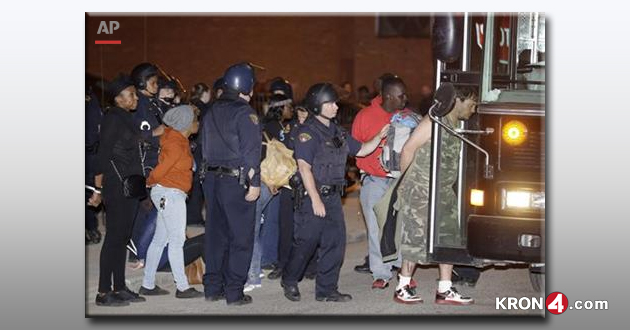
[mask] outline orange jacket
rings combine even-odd
[[[147,181],[148,185],[160,184],[165,187],[172,188],[176,188],[188,193],[192,186],[192,175],[193,158],[191,153],[188,139],[179,132],[167,126],[164,133],[160,138],[160,151],[158,164],[150,174]]]

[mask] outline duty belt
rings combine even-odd
[[[240,173],[239,169],[235,169],[227,167],[221,166],[208,166],[207,168],[207,172],[214,172],[214,173],[226,175],[238,178]]]
[[[318,189],[318,190],[322,197],[329,196],[335,194],[341,194],[343,191],[343,185],[321,185]]]

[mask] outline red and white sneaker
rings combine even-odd
[[[416,293],[415,288],[411,288],[409,284],[403,287],[403,288],[396,290],[393,300],[398,303],[407,304],[415,304],[422,303],[423,299]]]
[[[455,305],[469,305],[474,303],[474,299],[470,297],[463,296],[453,287],[449,288],[451,289],[442,293],[436,292],[435,304]]]

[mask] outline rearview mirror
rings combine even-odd
[[[462,45],[463,17],[457,17],[454,13],[447,14],[446,13],[439,16],[435,16],[433,21],[431,33],[433,55],[439,60],[448,63],[452,63],[459,59],[462,51]]]

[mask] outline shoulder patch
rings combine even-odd
[[[298,139],[299,137],[300,142],[306,142],[310,140],[312,138],[310,134],[306,133],[300,133]]]
[[[250,114],[249,117],[251,121],[252,121],[254,125],[258,125],[259,119],[258,121],[258,116],[254,114]]]

